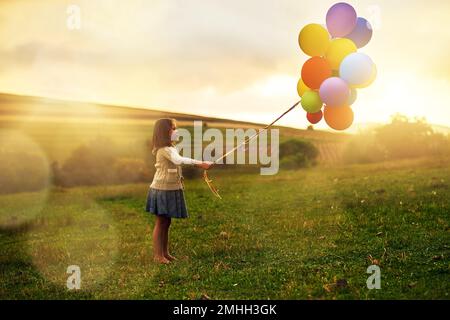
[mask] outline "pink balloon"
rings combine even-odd
[[[320,97],[323,103],[324,103],[328,106],[339,107],[343,106],[347,106],[350,96],[351,92],[349,86],[345,81],[338,77],[332,77],[325,80],[320,87],[319,92]]]
[[[368,44],[372,37],[373,30],[370,24],[366,19],[359,17],[357,19],[357,23],[355,27],[351,33],[346,36],[346,37],[354,42],[358,48],[361,48]]]
[[[357,21],[357,15],[355,9],[350,5],[341,1],[340,3],[335,4],[328,10],[326,18],[326,22],[328,30],[332,37],[344,37],[352,32],[356,25]]]

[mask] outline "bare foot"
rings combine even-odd
[[[167,254],[164,255],[166,259],[170,260],[171,261],[178,260],[177,258],[167,253]]]
[[[166,257],[162,256],[163,257],[154,257],[154,261],[158,263],[164,264],[168,264],[170,263],[170,259],[169,261]]]

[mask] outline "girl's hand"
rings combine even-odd
[[[204,162],[198,165],[201,168],[205,170],[209,169],[213,163],[213,162],[208,161],[204,161]]]

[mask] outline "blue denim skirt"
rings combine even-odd
[[[188,218],[188,212],[184,195],[183,189],[173,190],[162,190],[151,188],[150,187],[147,196],[146,211],[156,215],[161,216],[172,218]]]

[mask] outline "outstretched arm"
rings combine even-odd
[[[204,162],[202,161],[186,157],[184,157],[180,156],[180,155],[175,147],[169,147],[164,149],[168,152],[164,152],[164,156],[173,163],[177,165],[187,164],[190,165],[196,165],[200,166]]]

